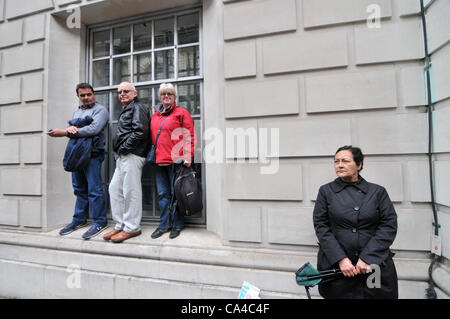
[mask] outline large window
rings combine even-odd
[[[117,97],[117,86],[124,81],[132,82],[136,86],[140,103],[146,106],[153,113],[153,106],[159,102],[158,95],[159,85],[164,82],[170,82],[177,88],[177,104],[187,109],[192,116],[198,139],[196,156],[201,154],[201,121],[202,99],[202,84],[203,78],[201,56],[201,12],[199,8],[186,11],[168,13],[163,15],[142,17],[105,25],[91,26],[89,30],[89,51],[88,68],[89,80],[96,92],[97,101],[109,109],[110,113],[110,123],[107,148],[108,158],[103,167],[103,171],[106,190],[115,168],[115,162],[111,152],[111,138],[115,131],[122,106]],[[152,166],[145,165],[142,180],[144,210],[143,215],[143,221],[156,222],[160,215],[156,193],[156,189]],[[202,212],[186,220],[187,223],[204,224],[206,218]],[[194,167],[201,176],[201,164],[195,164]]]

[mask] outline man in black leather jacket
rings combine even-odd
[[[122,82],[118,88],[118,97],[123,106],[120,115],[116,132],[113,141],[113,151],[115,152],[116,166],[109,188],[112,218],[116,222],[114,229],[103,236],[104,240],[110,240],[115,243],[120,243],[127,239],[137,236],[141,234],[140,223],[142,216],[142,195],[141,176],[146,156],[149,150],[150,142],[149,134],[150,124],[150,117],[148,109],[137,102],[137,92],[133,84],[126,82]]]

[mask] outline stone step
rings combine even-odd
[[[125,294],[129,294],[129,298],[184,298],[191,296],[198,298],[236,298],[243,282],[247,281],[261,289],[261,298],[306,298],[304,287],[297,285],[295,278],[295,270],[308,261],[316,265],[316,253],[308,250],[299,250],[237,247],[224,245],[216,234],[200,229],[185,229],[178,238],[172,240],[166,235],[154,240],[149,237],[153,229],[143,229],[143,234],[119,244],[104,241],[100,235],[88,241],[81,239],[82,229],[63,237],[59,236],[57,230],[46,233],[37,233],[18,231],[0,231],[0,263],[2,267],[2,274],[0,280],[0,296],[24,298],[78,298],[77,296],[93,295],[102,298],[128,298]],[[422,298],[427,285],[427,271],[430,261],[425,258],[415,258],[395,257],[399,280],[400,298]],[[311,291],[312,298],[320,298],[316,286]],[[449,274],[440,268],[441,277]],[[80,288],[70,288],[71,280],[74,285]],[[439,290],[441,296],[448,296]],[[100,292],[106,289],[103,297]],[[160,295],[163,290],[166,297]],[[28,287],[32,283],[33,288]]]

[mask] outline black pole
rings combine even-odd
[[[427,35],[425,11],[423,0],[420,0],[421,16],[422,20],[425,55],[425,66],[427,89],[427,103],[428,125],[428,153],[427,153],[429,165],[429,170],[431,201],[433,216],[434,235],[439,237],[439,226],[434,193],[434,182],[432,154],[433,156],[432,147],[433,126],[432,115],[432,107],[431,84],[430,67],[431,69],[430,55],[428,50]],[[429,299],[436,299],[437,295],[434,289],[435,283],[432,277],[432,270],[433,266],[437,261],[439,257],[438,255],[434,254],[433,259],[428,269],[429,279],[429,287],[426,291],[426,294]]]
[[[311,296],[309,290],[309,286],[305,286],[305,288],[307,295],[308,299],[311,299]]]

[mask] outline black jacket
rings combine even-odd
[[[122,109],[113,141],[113,151],[120,155],[125,155],[131,153],[141,157],[146,157],[150,147],[150,117],[148,109],[137,102],[133,101]]]
[[[397,298],[397,277],[390,247],[394,240],[397,232],[397,215],[384,187],[366,181],[360,176],[358,182],[352,183],[343,182],[339,177],[334,181],[320,187],[313,213],[314,226],[319,243],[319,249],[317,261],[318,271],[333,268],[339,269],[338,262],[347,256],[355,264],[359,258],[369,265],[374,264],[381,266],[381,279],[382,285],[381,289],[369,289],[366,284],[367,275],[358,275],[352,278],[344,278],[331,281],[325,284],[319,285],[319,292],[326,298]]]

